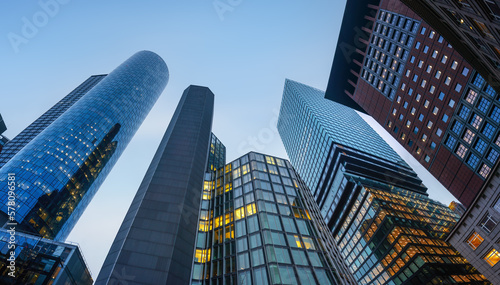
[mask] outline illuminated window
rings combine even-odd
[[[416,99],[417,102],[419,102],[421,98],[421,94],[417,94]]]
[[[479,127],[483,119],[478,115],[474,115],[470,123],[474,128],[479,129]]]
[[[201,263],[205,263],[210,261],[210,255],[211,249],[201,250],[203,249],[196,249],[195,256],[195,262]]]
[[[423,134],[421,139],[424,143],[427,139],[427,135],[425,134]]]
[[[430,73],[432,70],[432,65],[428,65],[426,71],[428,73]]]
[[[493,267],[496,263],[497,264],[499,260],[500,262],[500,254],[497,250],[493,249],[484,257],[484,260]]]
[[[308,237],[302,237],[304,245],[306,249],[316,250],[316,247],[315,247],[313,239]]]
[[[467,241],[467,243],[473,250],[477,249],[484,240],[477,232],[474,232],[469,238]]]
[[[491,172],[491,168],[488,165],[484,164],[483,165],[480,171],[479,172],[479,173],[483,178],[487,178],[490,172]]]
[[[435,49],[432,54],[432,57],[435,58],[437,57],[438,53],[437,49],[436,51]]]
[[[445,55],[444,54],[441,60],[441,63],[445,64],[447,61],[448,57]]]
[[[451,77],[447,77],[444,82],[446,85],[449,85],[451,81]]]
[[[234,213],[235,219],[237,220],[241,219],[245,217],[245,208],[243,207],[236,209]]]
[[[471,131],[472,130],[467,129],[466,132],[465,132],[463,137],[464,141],[470,144],[472,141],[475,135],[476,134]]]
[[[438,107],[434,107],[433,110],[433,114],[436,115],[437,115],[437,114],[439,110],[439,108]]]
[[[470,88],[466,98],[466,101],[471,104],[474,104],[475,98],[476,100],[478,93],[471,89]]]
[[[414,115],[415,115],[416,111],[416,108],[413,107],[411,110],[411,114]]]
[[[422,68],[422,67],[424,63],[423,59],[422,61],[421,59],[418,64],[418,67],[421,68]]]
[[[290,247],[301,248],[305,247],[304,246],[298,235],[292,235],[288,234],[287,237]]]
[[[246,215],[249,216],[254,215],[256,212],[256,208],[255,203],[253,203],[246,206]]]
[[[455,70],[457,68],[458,64],[458,62],[457,61],[453,61],[452,66],[451,64],[451,68]]]
[[[457,147],[456,153],[459,157],[464,158],[466,153],[468,149],[468,148],[461,144],[459,144],[458,149]]]
[[[427,128],[431,129],[430,128],[432,127],[433,123],[433,122],[429,120],[427,124]]]
[[[433,85],[432,84],[429,90],[430,93],[433,94],[435,90],[435,86]]]
[[[426,82],[426,80],[422,80],[420,86],[424,88],[425,88],[427,80]]]
[[[428,107],[430,103],[429,100],[425,100],[424,105],[425,108],[429,108]]]

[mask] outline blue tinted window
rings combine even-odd
[[[450,135],[449,135],[447,139],[445,144],[451,149],[453,149],[456,142],[457,141],[456,138]]]
[[[487,144],[484,140],[480,139],[478,139],[478,142],[477,140],[475,147],[474,145],[474,149],[476,149],[479,153],[483,154],[486,149],[487,145]]]
[[[443,100],[445,96],[446,95],[442,92],[440,92],[438,99],[441,100]]]
[[[494,89],[489,85],[487,85],[487,86],[484,91],[484,92],[492,97],[495,97],[496,95],[496,93]]]
[[[475,78],[473,82],[473,84],[479,88],[481,88],[485,82],[484,78],[480,75],[477,73]]]
[[[467,164],[473,168],[476,168],[479,163],[480,160],[476,155],[472,154],[469,157],[468,161],[467,159]]]
[[[470,113],[470,109],[467,107],[466,106],[462,106],[458,115],[465,120],[467,120],[469,113]]]
[[[424,115],[422,114],[420,114],[418,119],[420,120],[418,121],[423,121]]]
[[[453,124],[452,130],[455,134],[460,135],[461,131],[463,127],[463,124],[461,122],[457,121],[455,121],[454,126]]]
[[[491,102],[488,100],[484,98],[481,98],[477,106],[478,109],[484,113],[486,113],[486,111],[487,111],[489,107]]]
[[[490,119],[491,117],[495,122],[500,123],[500,108],[496,107],[497,106],[494,106],[492,111],[490,115]]]
[[[497,163],[496,162],[499,156],[499,154],[496,150],[492,149],[491,149],[487,157],[488,160],[493,163]]]
[[[495,127],[489,123],[486,123],[484,128],[483,129],[482,133],[487,137],[490,139],[491,139],[495,130]]]

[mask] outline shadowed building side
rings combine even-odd
[[[108,254],[95,284],[115,284],[121,282],[130,282],[134,284],[188,284],[191,279],[191,269],[194,256],[194,247],[197,231],[200,201],[211,135],[214,100],[214,94],[206,87],[190,86],[185,90],[157,151],[132,203]]]

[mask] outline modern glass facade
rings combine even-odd
[[[52,107],[5,145],[4,148],[0,154],[0,168],[6,163],[18,152],[65,112],[106,76],[107,75],[95,75],[90,77]]]
[[[15,220],[23,230],[38,234],[44,237],[64,240],[94,195],[163,90],[168,80],[168,70],[166,65],[158,55],[148,51],[142,51],[135,54],[103,79],[27,144],[0,169],[1,209],[3,222],[7,220],[7,198],[7,182],[8,173],[15,174],[17,186],[15,190]]]
[[[10,232],[4,229],[0,229],[0,283],[5,285],[12,284],[62,285],[89,285],[93,284],[93,280],[78,246],[79,245],[58,242],[27,234],[16,232],[15,265],[14,278],[7,274],[13,271],[9,270],[11,252],[9,240],[11,236]]]
[[[343,181],[350,189],[349,203],[352,207],[335,218],[340,218],[333,229],[334,236],[359,284],[490,284],[485,277],[470,265],[445,239],[459,217],[445,206],[430,199],[425,195],[387,185],[373,184],[367,181],[360,181],[352,177],[346,176]]]
[[[328,163],[327,158],[328,153],[333,144],[344,145],[395,163],[400,166],[405,168],[409,167],[390,146],[352,109],[343,105],[324,99],[324,92],[300,83],[286,79],[278,122],[278,130],[290,160],[308,187],[315,193],[323,170]]]
[[[319,215],[317,208],[306,202],[306,196],[311,195],[288,161],[267,155],[252,152],[241,157],[211,173],[213,180],[206,179],[202,195],[202,202],[192,275],[192,284],[349,284],[349,274],[343,270],[339,264],[334,264],[336,248],[326,252],[329,234],[324,236],[326,227],[320,219],[316,220]]]

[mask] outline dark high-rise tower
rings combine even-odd
[[[86,80],[42,115],[25,129],[6,144],[0,154],[0,168],[6,163],[18,152],[60,116],[65,112],[106,76],[107,75],[94,75]],[[0,135],[2,132],[0,126]]]
[[[168,80],[168,70],[166,65],[158,55],[148,51],[143,51],[135,54],[103,79],[61,115],[54,114],[57,118],[18,152],[0,169],[1,213],[3,223],[11,217],[20,225],[20,229],[49,238],[64,240],[80,216],[150,110],[163,90]],[[17,186],[15,190],[16,204],[15,215],[8,216],[7,202],[8,198],[7,191],[8,173],[14,173]],[[49,122],[53,114],[48,114]]]
[[[214,94],[206,87],[190,86],[184,92],[165,134],[114,241],[95,284],[113,284],[120,281],[127,281],[136,284],[188,284],[191,279],[191,270],[194,253],[201,194],[211,138],[211,130],[214,101]],[[216,162],[215,152],[212,158]]]

